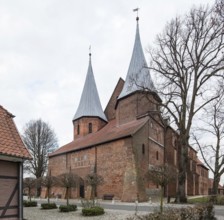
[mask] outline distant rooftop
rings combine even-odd
[[[91,54],[89,54],[89,64],[87,73],[84,86],[81,97],[79,105],[74,117],[73,120],[76,120],[82,117],[88,116],[93,117],[98,117],[104,120],[105,121],[107,121],[107,119],[103,111],[100,101],[96,85],[92,68],[91,59]]]

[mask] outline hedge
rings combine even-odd
[[[67,205],[69,206],[65,205],[60,205],[59,208],[60,212],[65,212],[76,211],[77,210],[77,206],[75,205]]]
[[[42,203],[41,206],[42,209],[57,209],[57,205],[54,203]]]
[[[94,207],[87,208],[83,208],[82,211],[83,216],[94,216],[103,215],[105,213],[103,208],[98,206],[94,206]]]
[[[23,206],[26,207],[36,207],[37,206],[37,202],[36,201],[32,201],[24,200],[23,202]]]

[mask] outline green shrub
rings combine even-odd
[[[96,207],[84,208],[82,210],[82,214],[85,216],[92,216],[103,215],[105,213],[103,208],[98,206],[94,206]]]
[[[217,205],[224,205],[224,196],[218,196],[217,203]]]
[[[57,209],[57,205],[54,203],[42,203],[41,206],[42,209]]]
[[[210,195],[210,200],[209,201],[216,205],[224,205],[224,196],[222,195],[215,195],[217,196],[213,195],[211,197]]]
[[[77,210],[77,206],[75,205],[67,205],[69,206],[65,205],[60,205],[59,208],[60,212],[65,212],[76,211]]]
[[[217,219],[214,216],[213,205],[211,204],[205,204],[207,205],[203,205],[192,207],[190,207],[178,209],[170,209],[166,210],[162,213],[156,212],[141,216],[136,216],[130,217],[126,220],[213,220]]]
[[[37,202],[35,201],[30,201],[24,200],[23,202],[23,206],[26,207],[36,207],[37,206]]]

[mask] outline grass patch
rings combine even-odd
[[[218,195],[217,198],[216,196],[214,200],[214,197],[210,196],[206,196],[195,198],[188,199],[188,203],[191,204],[205,204],[211,202],[216,205],[224,205],[224,196],[222,195]]]
[[[210,198],[209,196],[202,196],[204,197],[190,198],[188,199],[188,203],[193,204],[204,204],[209,202]]]

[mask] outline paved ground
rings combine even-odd
[[[62,213],[58,211],[60,210],[42,210],[38,207],[34,207],[30,208],[24,208],[24,218],[28,220],[69,220],[73,219],[80,220],[86,219],[96,220],[125,220],[129,217],[133,215],[134,215],[134,211],[124,211],[118,210],[120,211],[112,210],[105,210],[105,214],[101,216],[89,217],[85,217],[81,215],[81,211],[80,207],[76,212]]]
[[[101,206],[105,208],[106,213],[102,216],[92,217],[90,218],[94,220],[96,219],[103,220],[124,220],[131,216],[135,214],[135,210],[137,209],[139,215],[147,213],[152,212],[159,207],[159,202],[148,202],[136,204],[134,203],[126,203],[118,201],[110,202],[112,201],[105,201],[99,200],[98,202]],[[80,200],[70,200],[70,204],[76,204],[80,207],[77,212],[61,213],[57,210],[42,210],[39,208],[24,208],[24,217],[29,220],[35,220],[40,219],[49,220],[53,219],[57,220],[61,219],[65,220],[69,220],[75,217],[75,219],[87,219],[81,215],[81,207],[80,209],[81,204]],[[216,216],[218,220],[224,220],[224,206],[215,206],[215,210]],[[168,208],[177,207],[186,207],[186,205],[172,204],[164,204],[164,207],[170,207]],[[56,202],[57,205],[64,204],[67,202],[64,200],[60,200],[52,199],[51,202]],[[46,200],[37,199],[39,205],[44,202],[46,202]],[[137,208],[136,207],[137,204]]]

